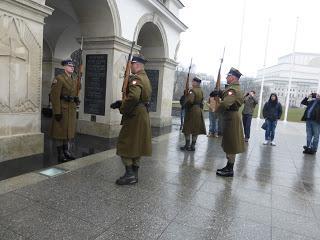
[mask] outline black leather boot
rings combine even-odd
[[[68,160],[64,154],[63,148],[62,146],[58,146],[57,149],[58,155],[58,159],[57,159],[59,163],[67,162]]]
[[[134,175],[135,175],[136,179],[137,183],[138,181],[138,174],[139,166],[137,166],[133,165],[132,167]]]
[[[228,162],[226,166],[224,168],[220,169],[217,170],[216,173],[218,176],[227,177],[233,177],[234,173],[233,168],[234,164]]]
[[[191,142],[193,143],[189,146],[187,150],[190,151],[195,151],[195,146],[196,142]]]
[[[186,142],[184,146],[179,148],[181,149],[179,150],[185,151],[186,149],[187,151],[190,145],[190,140],[186,140]]]
[[[73,155],[69,150],[68,144],[63,144],[63,152],[65,156],[68,160],[74,160],[76,159]]]
[[[116,180],[116,184],[119,185],[131,185],[137,183],[137,180],[134,174],[132,166],[126,166],[126,170],[125,175]]]

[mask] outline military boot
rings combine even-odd
[[[131,166],[126,166],[126,170],[125,175],[116,180],[116,184],[119,185],[131,185],[137,183],[137,180],[135,176],[133,171],[133,167]]]
[[[181,149],[179,150],[185,151],[186,149],[187,151],[190,146],[190,140],[186,140],[186,142],[184,146],[179,148]]]
[[[132,167],[134,175],[135,175],[137,183],[138,181],[138,174],[139,166],[133,165]]]
[[[195,146],[196,142],[192,141],[192,144],[186,149],[189,151],[195,151]]]
[[[63,152],[65,156],[68,160],[74,160],[76,159],[73,155],[69,150],[68,144],[63,144]]]
[[[234,173],[233,169],[233,165],[235,164],[231,163],[228,162],[226,166],[224,168],[220,169],[217,170],[216,173],[218,176],[227,177],[233,177]]]
[[[64,154],[63,148],[62,146],[58,146],[57,148],[58,156],[58,162],[60,163],[67,162],[68,160],[66,156]]]

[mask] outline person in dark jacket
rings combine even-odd
[[[184,94],[181,97],[179,101],[180,103],[181,108],[180,111],[180,119],[181,123],[180,126],[180,130],[182,130],[184,122],[185,112],[185,101],[186,95],[184,90]]]
[[[275,142],[274,141],[276,125],[277,125],[277,121],[281,118],[282,112],[282,107],[280,103],[278,102],[278,98],[276,94],[272,93],[270,96],[269,100],[265,104],[263,108],[263,116],[267,125],[267,127],[265,133],[265,142],[262,144],[266,145],[270,143],[271,143],[272,146],[276,146]]]
[[[307,106],[307,107],[302,118],[302,121],[306,121],[306,125],[307,143],[305,147],[304,145],[304,149],[303,153],[308,154],[315,154],[317,151],[319,141],[320,127],[320,96],[315,93],[313,93],[306,97],[302,100],[301,104]]]
[[[243,125],[245,136],[245,142],[248,142],[250,137],[250,131],[252,118],[254,110],[258,102],[257,98],[254,96],[256,95],[255,91],[251,91],[245,95],[244,98],[244,107],[242,113],[242,117]]]

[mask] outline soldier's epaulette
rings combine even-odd
[[[226,95],[231,96],[236,94],[236,90],[232,88],[230,88],[226,90]]]
[[[57,81],[62,81],[64,78],[63,74],[61,74],[57,75],[53,80],[52,83],[53,85],[57,83],[59,82]]]
[[[137,77],[138,78],[134,78],[130,80],[129,84],[132,85],[141,85],[142,84],[142,80],[141,79]]]
[[[190,89],[188,93],[189,94],[195,94],[194,90]]]

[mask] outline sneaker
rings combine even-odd
[[[276,146],[276,144],[273,140],[271,143],[271,146]]]
[[[263,143],[263,145],[268,145],[269,143],[268,139],[267,141],[266,139]]]
[[[313,149],[308,148],[304,150],[303,153],[306,154],[314,155],[317,151],[313,150]]]
[[[246,137],[244,141],[247,142],[250,140],[247,138]]]
[[[217,133],[215,134],[214,135],[215,138],[219,138],[219,136]]]
[[[214,135],[212,133],[208,133],[207,137],[212,137]]]

